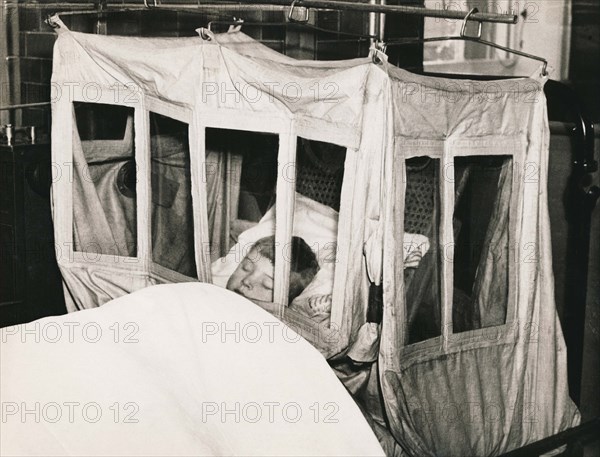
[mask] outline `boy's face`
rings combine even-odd
[[[261,255],[254,247],[250,251],[230,277],[227,283],[226,288],[239,294],[251,300],[256,300],[273,302],[274,267],[270,260],[266,257]]]

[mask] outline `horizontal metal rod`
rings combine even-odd
[[[407,14],[450,19],[463,19],[467,16],[468,12],[443,9],[433,9],[421,7],[398,5],[381,5],[339,0],[299,0],[295,2],[295,7],[322,8],[382,13],[394,13]],[[515,24],[518,20],[518,16],[513,14],[483,13],[477,13],[471,14],[470,19],[474,21],[483,22],[493,22]],[[284,5],[288,6],[292,4],[292,0],[239,0],[244,3],[254,3]]]
[[[227,12],[232,11],[287,11],[288,7],[284,5],[254,4],[242,4],[234,2],[228,3],[222,3],[211,0],[210,2],[188,3],[179,3],[171,1],[167,4],[159,4],[156,6],[144,7],[143,2],[134,3],[132,2],[108,2],[107,7],[103,10],[99,10],[97,4],[91,3],[13,3],[6,4],[3,6],[25,9],[33,9],[54,10],[62,15],[67,15],[120,12],[129,11],[140,11],[163,10],[189,12],[211,10]]]
[[[12,110],[35,107],[49,106],[52,102],[39,102],[37,103],[18,104],[0,107],[0,111],[11,110]]]
[[[192,10],[243,11],[282,11],[291,6],[293,0],[240,0],[234,2],[197,1],[193,2],[185,1],[171,1],[167,4],[159,4],[147,8],[143,8],[143,3],[121,2],[107,2],[108,7],[104,12],[110,12],[112,8],[119,8],[128,9],[132,8],[177,10]],[[319,9],[327,9],[345,11],[357,11],[390,14],[406,14],[447,19],[464,19],[469,12],[444,9],[436,9],[412,6],[375,4],[338,0],[299,0],[295,3],[295,7],[303,7]],[[24,4],[18,3],[14,6],[21,8],[36,8],[64,10],[68,9],[93,10],[97,5],[90,3],[54,3]],[[518,16],[513,14],[505,14],[481,12],[470,15],[470,20],[481,22],[490,22],[514,24],[518,22]],[[14,5],[9,3],[4,6]]]
[[[29,9],[54,9],[54,8],[62,10],[74,9],[79,10],[96,10],[98,5],[93,3],[84,3],[86,2],[78,3],[55,3],[49,2],[47,3],[6,3],[2,4],[2,8]],[[140,7],[139,3],[137,6]]]
[[[230,12],[237,13],[241,12],[256,11],[283,12],[287,11],[287,7],[276,5],[254,5],[222,4],[182,5],[159,5],[155,7],[144,8],[139,5],[128,3],[124,3],[113,6],[110,6],[102,11],[93,9],[77,11],[61,11],[57,9],[58,16],[84,15],[88,14],[105,15],[116,13],[147,11],[155,11],[160,10],[187,13],[191,14],[195,13],[210,12],[208,13]]]
[[[577,426],[563,431],[509,452],[505,453],[500,457],[517,457],[538,456],[558,448],[562,445],[580,441],[581,443],[598,441],[597,431],[600,424],[600,416]]]

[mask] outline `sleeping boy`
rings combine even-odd
[[[262,238],[255,242],[251,249],[228,279],[226,288],[256,302],[273,302],[275,246],[275,235]],[[315,254],[302,238],[293,235],[291,245],[291,259],[285,259],[291,262],[288,300],[290,304],[314,278],[319,269],[319,265]]]

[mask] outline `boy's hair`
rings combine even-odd
[[[305,241],[301,237],[293,236],[291,243],[291,259],[285,259],[291,262],[291,272],[296,273],[294,280],[290,279],[288,298],[290,304],[296,297],[300,295],[305,288],[314,278],[319,269],[318,261],[315,254]],[[256,249],[259,255],[266,257],[273,265],[275,262],[275,235],[260,238],[251,248]]]

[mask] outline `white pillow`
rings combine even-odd
[[[321,273],[326,265],[334,266],[336,261],[337,245],[338,212],[327,206],[310,199],[296,192],[293,232],[293,236],[301,237],[316,254],[320,269],[313,282],[330,282],[328,291],[333,289],[333,279],[329,280],[331,273]],[[213,284],[226,288],[227,281],[256,241],[264,237],[275,234],[275,207],[273,205],[255,226],[241,233],[236,244],[230,250],[227,255],[213,262],[212,267]],[[319,278],[320,272],[323,279]]]
[[[294,299],[290,305],[290,308],[294,309],[307,316],[319,323],[325,322],[329,319],[331,312],[332,296],[336,263],[327,263],[321,267],[317,274],[311,283],[303,290],[301,294]],[[319,304],[311,307],[311,299]]]

